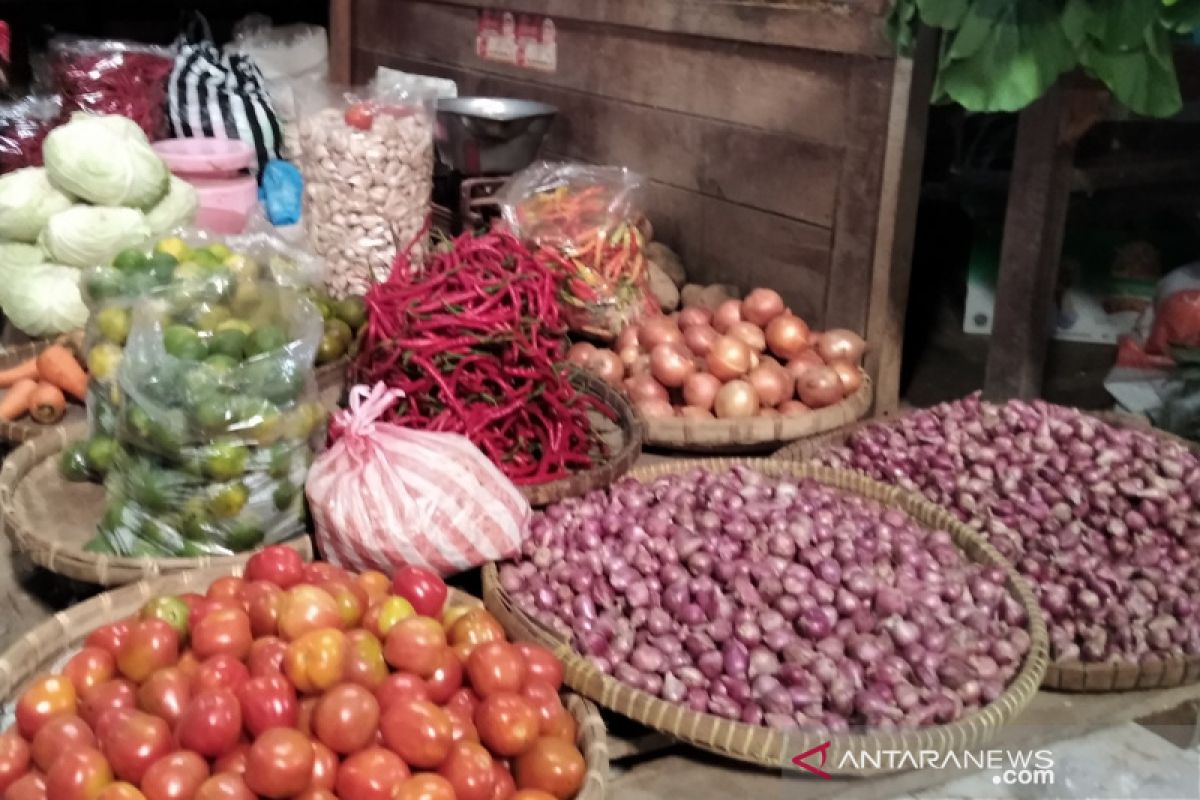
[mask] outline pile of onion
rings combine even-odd
[[[1145,662],[1200,653],[1200,460],[1182,444],[1142,431],[1114,426],[1079,411],[1043,402],[1011,401],[1000,406],[973,396],[906,415],[893,423],[863,428],[822,458],[826,464],[862,470],[877,479],[920,492],[980,528],[1031,583],[1046,614],[1051,636],[1051,657],[1060,662]]]
[[[614,385],[622,385],[645,417],[678,416],[707,419],[800,414],[837,403],[860,388],[862,375],[859,365],[866,345],[853,331],[840,329],[814,333],[803,319],[789,312],[777,291],[755,288],[744,300],[727,300],[713,312],[699,306],[686,307],[672,317],[656,317],[626,328],[618,337],[616,351],[579,342],[572,347],[567,357]]]
[[[913,728],[952,721],[996,699],[1016,674],[1030,645],[1025,610],[1007,589],[1005,569],[968,561],[946,532],[928,530],[897,509],[811,481],[772,478],[744,468],[717,473],[695,470],[644,484],[628,479],[582,498],[568,499],[536,515],[518,560],[501,566],[500,581],[518,605],[567,637],[599,669],[634,687],[700,712],[781,729],[797,726],[828,730]]]

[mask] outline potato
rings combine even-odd
[[[650,261],[648,271],[649,287],[664,313],[669,313],[676,310],[680,303],[680,292],[668,274],[654,261]]]
[[[736,287],[728,284],[713,284],[706,286],[698,284],[688,284],[683,287],[681,294],[683,307],[702,307],[714,311],[723,302],[728,299],[740,299],[742,295],[741,291]]]
[[[665,245],[659,242],[651,242],[646,248],[646,257],[652,263],[657,265],[673,282],[676,287],[683,287],[687,281],[686,273],[682,262],[676,253]]]

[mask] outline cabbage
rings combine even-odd
[[[139,129],[137,137],[132,134],[137,125],[121,117],[105,117],[76,112],[69,122],[51,131],[43,143],[43,158],[50,180],[59,188],[87,201],[100,205],[149,208],[159,201],[167,191],[169,173],[164,163],[151,147]]]
[[[7,281],[10,277],[18,275],[31,267],[45,262],[46,255],[39,245],[11,242],[0,242],[0,283]]]
[[[77,205],[51,216],[39,240],[52,261],[76,267],[89,267],[105,264],[120,250],[142,244],[152,235],[143,212],[130,208]]]
[[[0,238],[25,242],[34,242],[52,214],[69,208],[74,202],[70,197],[56,189],[50,182],[43,167],[26,167],[0,177]]]
[[[12,324],[29,336],[40,337],[63,333],[82,327],[87,320],[88,312],[80,291],[81,271],[75,268],[54,264],[40,264],[29,268],[19,275],[0,283],[0,306]]]
[[[191,184],[172,175],[167,193],[160,202],[146,212],[146,220],[152,232],[157,235],[179,226],[191,223],[197,210],[199,202],[198,192]]]

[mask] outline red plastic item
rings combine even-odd
[[[64,111],[82,110],[124,116],[136,122],[151,140],[159,138],[166,132],[166,83],[173,66],[173,56],[170,50],[161,47],[108,40],[73,38],[56,38],[50,42],[49,64],[54,84],[62,95]]]
[[[1167,355],[1171,345],[1193,348],[1200,348],[1200,290],[1187,290],[1177,292],[1169,296],[1156,307],[1153,326],[1146,347],[1147,353]]]

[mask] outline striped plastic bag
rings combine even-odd
[[[349,408],[336,413],[333,427],[341,433],[333,444],[313,462],[305,487],[316,528],[316,543],[325,561],[356,570],[377,569],[389,572],[407,563],[428,568],[444,576],[516,554],[528,529],[532,511],[521,492],[466,438],[457,434],[412,430],[377,419],[404,394],[379,383],[371,389],[358,385],[350,391]]]

